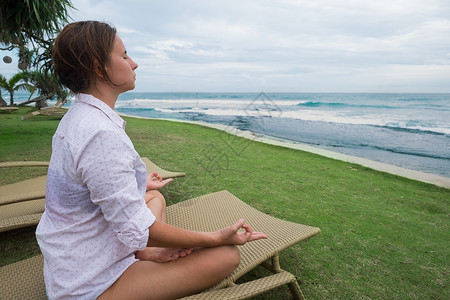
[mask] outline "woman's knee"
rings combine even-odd
[[[157,199],[165,205],[166,203],[166,201],[164,197],[159,191],[155,190],[150,190],[146,192],[145,197],[145,201],[147,204],[151,201],[155,199]]]
[[[153,190],[151,190],[146,192],[145,199],[146,204],[148,208],[149,208],[159,221],[165,222],[165,216],[166,202],[164,197],[159,191]]]
[[[240,252],[237,246],[232,246],[233,250],[232,249],[233,253],[233,257],[235,266],[236,269],[239,265],[241,260],[241,258]]]
[[[231,272],[232,271],[238,267],[240,263],[241,258],[239,249],[235,246],[233,245],[229,245],[227,246],[223,246],[226,253],[223,254],[221,259],[227,260],[226,261],[226,265],[227,265],[231,268]]]
[[[199,276],[203,276],[202,281],[206,283],[206,278],[209,286],[215,284],[219,282],[224,278],[231,274],[240,264],[240,253],[237,247],[229,245],[212,248],[205,248],[198,251],[204,253],[199,255],[201,263],[194,264],[193,268]],[[195,252],[190,255],[195,255]]]

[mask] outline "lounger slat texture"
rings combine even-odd
[[[281,286],[288,284],[297,284],[296,278],[291,273],[284,271],[279,272],[281,273],[274,274],[263,278],[240,284],[226,288],[210,291],[205,292],[191,296],[182,298],[184,300],[234,300],[247,299]]]
[[[239,247],[241,254],[241,262],[237,269],[220,283],[210,289],[211,290],[219,289],[233,285],[235,281],[245,274],[271,257],[276,257],[279,252],[303,240],[305,240],[319,233],[321,229],[279,219],[260,212],[242,201],[227,191],[221,191],[219,192],[210,194],[189,200],[167,207],[166,214],[168,223],[187,229],[202,231],[215,231],[232,224],[240,218],[244,218],[254,231],[261,231],[268,235],[268,239],[251,242]]]
[[[0,268],[0,299],[8,300],[23,299],[35,300],[47,299],[46,295],[43,272],[43,255],[39,255],[28,259],[12,264]]]
[[[46,176],[40,176],[35,178],[11,184],[0,186],[0,205],[22,201],[32,199],[45,198]],[[0,168],[27,167],[49,167],[49,161],[13,161],[11,162],[0,162]]]
[[[30,179],[19,182],[6,185],[0,186],[0,205],[5,205],[11,203],[34,199],[41,198],[45,198],[46,186],[46,182],[47,176],[45,175]]]
[[[45,208],[45,198],[36,199],[20,202],[12,203],[5,205],[0,206],[0,232],[2,232],[32,225],[36,225],[39,221]]]
[[[243,217],[252,226],[255,231],[263,231],[270,237],[266,240],[255,241],[239,247],[241,254],[241,263],[233,273],[217,285],[207,291],[182,299],[246,299],[280,286],[287,284],[295,299],[304,299],[294,275],[280,269],[277,264],[278,252],[300,241],[315,235],[321,231],[317,228],[281,220],[267,215],[249,206],[227,191],[222,191],[189,200],[167,207],[167,221],[171,224],[194,230],[214,231],[234,223],[237,219]],[[0,268],[0,299],[46,299],[43,274],[43,257],[41,255]],[[273,270],[275,274],[259,279],[236,285],[234,281],[261,263],[265,264],[267,259],[273,257]]]
[[[30,200],[23,202],[18,202],[5,205],[2,205],[0,211],[0,219],[4,219],[16,217],[22,215],[26,215],[38,213],[42,213],[45,208],[45,197],[40,199],[36,199]]]
[[[36,225],[38,224],[41,218],[43,213],[35,213],[37,214],[23,215],[6,219],[1,219],[0,222],[0,232],[2,232],[17,229],[26,227]]]

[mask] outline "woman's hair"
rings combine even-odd
[[[109,60],[110,54],[113,48],[114,42],[116,35],[116,29],[108,24],[96,21],[84,21],[67,24],[57,37],[53,46],[53,63],[55,71],[61,83],[75,93],[85,92],[94,86],[96,81],[100,75],[109,82],[111,82],[107,74],[105,67]]]

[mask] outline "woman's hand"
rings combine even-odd
[[[249,242],[260,239],[266,239],[267,235],[261,232],[255,232],[251,229],[250,225],[246,224],[244,219],[240,219],[233,225],[220,230],[217,232],[222,240],[222,241],[218,243],[222,244],[243,245],[247,242]]]
[[[147,189],[145,190],[159,190],[174,179],[171,178],[163,180],[162,180],[161,176],[156,172],[152,172],[154,173],[148,175],[147,180]]]
[[[149,227],[149,235],[150,237],[147,246],[152,247],[188,248],[207,247],[214,247],[226,245],[244,245],[245,243],[260,239],[268,238],[266,234],[259,232],[253,232],[250,226],[245,223],[244,219],[240,219],[233,225],[214,232],[205,232],[186,230],[157,220]]]

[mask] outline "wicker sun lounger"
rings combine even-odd
[[[292,294],[295,299],[302,299],[303,295],[295,277],[288,272],[281,269],[279,264],[278,257],[279,252],[299,242],[307,239],[319,233],[319,228],[312,227],[282,220],[265,214],[251,207],[227,191],[221,191],[192,199],[167,207],[167,222],[190,230],[214,231],[233,223],[243,217],[252,227],[256,231],[262,231],[268,235],[268,239],[255,241],[239,247],[241,254],[241,263],[235,271],[221,282],[208,290],[195,295],[183,298],[184,300],[209,299],[246,299],[277,287],[283,286],[287,284]],[[0,280],[2,284],[0,288],[0,299],[46,299],[43,275],[43,257],[41,255],[0,268]],[[259,279],[235,285],[236,280],[259,265],[263,265],[274,273],[273,274]]]
[[[11,184],[0,186],[0,232],[28,226],[35,225],[39,222],[45,207],[45,202],[46,182],[47,176],[44,175],[31,179]],[[169,171],[161,168],[145,157],[141,157],[146,165],[148,173],[154,172],[158,172],[162,178],[172,178],[185,176],[185,173]],[[0,167],[46,166],[48,166],[49,162],[29,161],[27,162],[4,162],[0,163]]]
[[[10,107],[0,107],[0,111],[8,112],[12,114],[15,111],[19,109],[18,107],[14,107],[8,106]]]
[[[147,173],[150,174],[153,172],[158,172],[158,173],[163,179],[170,178],[172,178],[183,177],[187,175],[183,172],[179,172],[169,171],[161,168],[151,161],[146,157],[141,157],[142,161],[146,164],[147,169]]]
[[[167,221],[172,224],[187,229],[202,231],[214,231],[233,223],[242,217],[251,225],[253,230],[263,232],[268,235],[268,239],[255,241],[240,247],[241,257],[241,262],[237,269],[221,282],[207,291],[184,299],[246,299],[274,288],[288,284],[294,299],[302,299],[303,296],[296,279],[293,275],[281,269],[279,264],[278,257],[279,252],[299,242],[318,234],[320,229],[279,219],[260,212],[242,201],[228,191],[220,191],[172,205],[167,208]],[[272,271],[273,275],[242,284],[235,284],[235,281],[258,265],[261,265]]]
[[[37,115],[52,116],[64,116],[67,111],[67,109],[62,109],[62,106],[67,102],[67,98],[63,100],[59,99],[56,104],[52,106],[44,107],[36,111],[31,112],[21,116],[21,120],[24,120]]]
[[[45,203],[46,175],[27,180],[11,184],[0,186],[0,232],[6,231],[29,226],[36,225],[39,221],[44,210]],[[48,167],[49,163],[42,161],[17,161],[15,162],[0,162],[0,168],[33,166]]]
[[[44,166],[48,167],[49,166],[49,162],[45,161],[15,161],[11,162],[0,162],[0,168],[15,167],[34,166]]]

